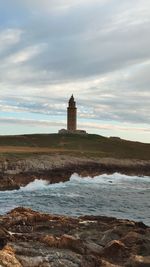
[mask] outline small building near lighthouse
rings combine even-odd
[[[72,95],[69,100],[68,102],[67,113],[67,129],[63,129],[59,130],[59,133],[62,134],[68,133],[79,134],[86,134],[86,131],[84,130],[78,130],[77,127],[77,110],[76,103],[74,99],[74,96]]]

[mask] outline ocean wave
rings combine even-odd
[[[20,191],[29,191],[38,190],[45,189],[48,185],[48,181],[40,179],[41,180],[36,179],[32,182],[31,182],[25,186],[20,188],[19,192]]]
[[[25,206],[37,210],[50,213],[71,215],[76,216],[88,214],[91,215],[101,215],[112,216],[120,218],[126,218],[138,220],[141,218],[146,224],[150,224],[150,219],[147,214],[150,214],[149,198],[150,194],[150,177],[129,176],[118,173],[110,174],[112,175],[104,174],[93,177],[82,177],[75,173],[73,173],[68,181],[54,184],[49,184],[49,182],[45,180],[35,180],[19,190],[1,192],[0,197],[0,214],[2,214],[17,206]]]
[[[70,177],[70,181],[73,182],[85,183],[96,184],[106,184],[110,183],[117,184],[130,183],[141,182],[150,183],[150,177],[146,176],[130,176],[123,174],[118,173],[110,174],[104,174],[92,177],[88,176],[86,177],[82,177],[75,173]]]
[[[105,174],[104,174],[97,176],[92,177],[88,176],[86,177],[82,177],[75,173],[73,174],[72,174],[69,180],[69,181],[52,184],[49,184],[49,182],[45,180],[39,179],[41,180],[36,179],[32,182],[25,186],[20,188],[21,191],[34,191],[48,189],[54,190],[62,188],[65,188],[69,186],[78,185],[88,185],[93,186],[102,185],[107,186],[109,185],[125,187],[135,187],[138,189],[144,189],[145,186],[146,188],[146,189],[150,189],[150,187],[148,187],[148,185],[150,186],[150,177],[146,176],[142,177],[134,176],[130,176],[118,173],[110,174],[111,175]],[[140,186],[140,185],[142,182],[142,186]],[[144,187],[143,185],[144,183],[145,185]]]
[[[65,183],[63,182],[52,184],[49,183],[49,181],[41,179],[36,179],[32,182],[31,182],[25,186],[23,188],[23,186],[18,190],[21,191],[34,191],[43,190],[49,188],[53,189],[56,190],[54,189],[65,187]]]

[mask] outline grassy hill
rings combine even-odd
[[[44,153],[49,154],[53,153],[66,154],[78,156],[91,157],[106,157],[140,159],[150,160],[150,144],[144,144],[144,143],[128,141],[117,138],[107,138],[99,135],[87,134],[89,135],[65,134],[34,134],[30,135],[10,136],[0,136],[0,155],[9,154],[21,154]]]

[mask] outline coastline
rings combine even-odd
[[[24,186],[36,179],[41,179],[49,181],[49,183],[56,183],[68,181],[70,177],[73,173],[76,173],[82,177],[90,176],[93,177],[104,173],[108,174],[112,174],[116,172],[128,175],[145,176],[150,176],[150,160],[127,159],[105,158],[87,158],[55,154],[53,155],[31,155],[28,157],[23,157],[21,158],[5,156],[4,158],[0,158],[0,190],[11,190],[18,189],[22,186]]]
[[[0,216],[0,265],[20,267],[63,267],[101,267],[145,267],[150,266],[150,227],[141,222],[136,222],[132,220],[118,219],[110,217],[86,215],[81,217],[72,217],[61,215],[53,215],[41,213],[28,208],[18,207],[6,214]],[[88,176],[93,177],[106,173],[107,174],[119,173],[131,176],[150,176],[150,160],[148,146],[134,143],[135,153],[132,153],[132,147],[133,143],[125,143],[125,149],[121,149],[125,142],[120,140],[117,148],[116,141],[106,140],[106,149],[96,150],[98,145],[102,148],[103,144],[102,140],[95,143],[91,142],[87,152],[86,148],[90,141],[85,142],[83,150],[81,144],[87,140],[84,139],[77,142],[78,149],[72,147],[70,150],[58,147],[51,148],[40,147],[36,145],[31,147],[19,147],[18,144],[13,147],[2,146],[0,158],[0,191],[19,189],[20,187],[25,186],[36,179],[40,179],[47,180],[50,184],[68,181],[73,173],[76,173],[82,177]],[[60,146],[65,144],[70,139],[56,135],[51,139],[52,143],[56,137],[60,139]],[[45,141],[45,135],[42,138],[47,145],[51,136]],[[143,152],[139,155],[140,151],[138,147],[143,146]],[[70,137],[76,141],[77,137],[71,136]],[[21,140],[28,137],[20,136]],[[34,136],[30,136],[28,140],[31,140]],[[106,153],[109,148],[111,153]],[[93,136],[89,136],[86,138],[93,138]],[[41,143],[41,136],[38,137]]]

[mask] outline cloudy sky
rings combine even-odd
[[[67,101],[73,92],[78,106],[78,128],[84,129],[91,133],[95,133],[107,136],[119,136],[125,139],[136,140],[144,142],[150,142],[150,0],[37,0],[0,0],[0,134],[16,134],[41,132],[50,133],[66,127],[66,113]]]

